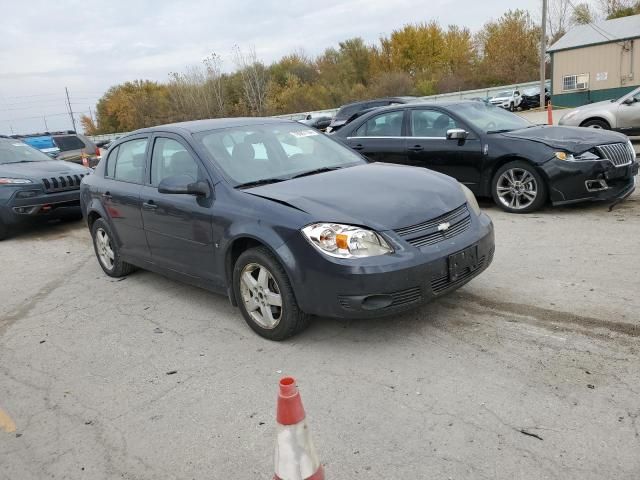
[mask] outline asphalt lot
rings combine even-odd
[[[316,446],[330,479],[377,479],[637,479],[640,475],[640,266],[640,192],[609,213],[603,204],[546,210],[532,215],[509,215],[484,202],[496,225],[496,258],[490,269],[458,292],[409,314],[380,320],[348,321],[317,319],[308,331],[284,343],[271,343],[253,334],[227,299],[141,270],[120,282],[104,276],[95,259],[88,232],[80,221],[35,228],[0,244],[2,263],[0,298],[0,479],[258,479],[272,476],[276,386],[280,375],[297,376]]]

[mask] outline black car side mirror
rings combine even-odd
[[[158,192],[165,194],[186,194],[206,197],[210,195],[211,191],[208,183],[203,181],[193,182],[192,176],[184,175],[167,177],[163,179],[158,186]]]
[[[446,138],[449,140],[463,140],[467,138],[468,137],[468,133],[466,130],[458,128],[453,128],[455,129],[451,129],[447,130],[446,134]]]

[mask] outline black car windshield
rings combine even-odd
[[[0,164],[5,164],[27,162],[53,161],[53,159],[40,151],[18,140],[12,139],[6,139],[0,138]]]
[[[469,102],[456,105],[453,109],[462,119],[470,123],[475,127],[487,133],[503,132],[527,128],[534,126],[533,124],[519,116],[497,107],[479,102]]]
[[[210,154],[213,160],[231,180],[237,186],[245,186],[288,180],[295,177],[366,163],[362,157],[316,130],[294,123],[268,123],[266,124],[241,126],[199,133],[195,136]]]

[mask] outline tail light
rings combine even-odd
[[[82,150],[81,153],[81,158],[83,166],[88,167],[89,165],[89,160],[84,150]]]
[[[101,154],[100,149],[97,145],[96,147],[95,154],[98,160],[102,159],[101,158]]]

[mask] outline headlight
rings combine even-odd
[[[360,227],[348,225],[327,223],[318,223],[303,227],[302,232],[312,245],[321,252],[327,255],[340,258],[356,258],[376,256],[393,253],[393,250],[388,244],[380,235],[375,232]]]
[[[559,152],[555,152],[555,156],[558,160],[569,161],[589,161],[600,160],[602,158],[592,152],[588,151],[584,152],[579,155],[576,155],[561,151],[557,151]]]
[[[476,215],[480,215],[481,211],[476,198],[469,188],[461,184],[462,189],[467,201],[469,207]]]
[[[28,179],[18,178],[10,178],[0,177],[0,185],[14,185],[29,184],[33,183],[32,181]]]
[[[634,158],[634,160],[637,155],[636,152],[631,141],[629,140],[627,143],[630,150]]]

